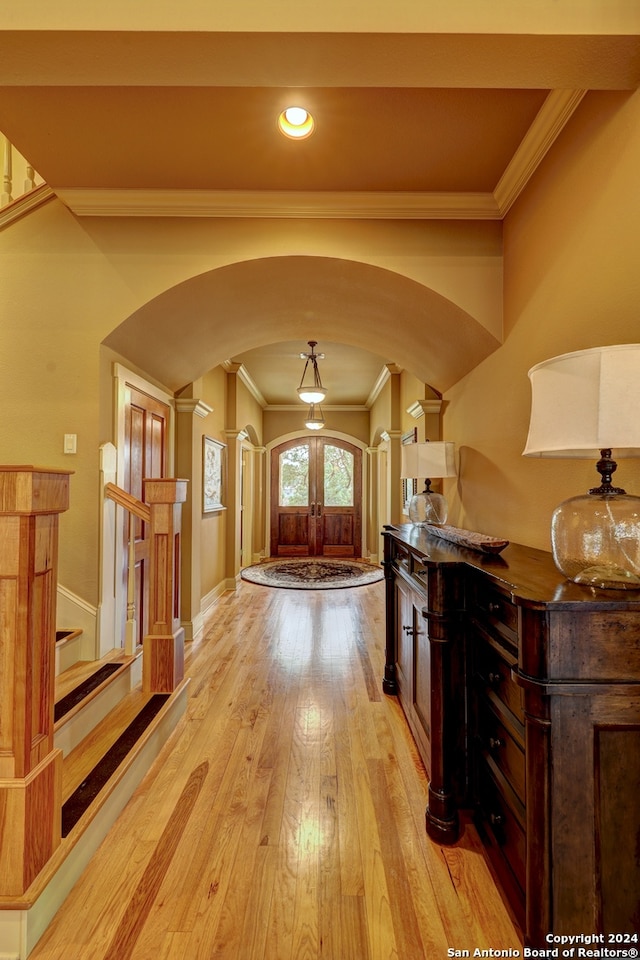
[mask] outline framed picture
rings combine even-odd
[[[204,435],[203,440],[203,512],[207,513],[225,509],[223,501],[224,497],[223,485],[224,481],[224,461],[225,445]]]

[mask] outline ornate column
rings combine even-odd
[[[150,509],[150,522],[149,633],[143,638],[143,690],[147,693],[169,693],[176,689],[184,676],[184,630],[180,624],[180,596],[181,506],[187,495],[187,481],[183,479],[165,478],[143,480],[143,496]]]
[[[227,512],[226,535],[226,572],[227,588],[234,589],[242,565],[241,550],[241,493],[240,489],[241,479],[242,442],[248,437],[246,431],[226,429],[225,436],[227,443]]]
[[[24,893],[60,843],[62,751],[54,749],[53,724],[55,669],[55,618],[56,606],[59,514],[69,508],[69,472],[28,466],[0,466],[0,883],[0,896],[18,896]]]

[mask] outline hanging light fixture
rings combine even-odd
[[[302,401],[313,405],[321,403],[325,399],[327,391],[322,385],[316,360],[324,358],[324,354],[315,354],[314,349],[317,344],[317,341],[309,341],[308,345],[311,349],[310,353],[301,353],[300,358],[306,360],[300,385],[297,391],[299,396]],[[311,363],[312,373],[312,383],[305,385],[305,378],[308,368]]]
[[[305,421],[305,426],[310,430],[318,430],[324,427],[325,423],[321,408],[319,405],[312,403],[309,407],[308,415]]]

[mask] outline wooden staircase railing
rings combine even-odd
[[[174,691],[184,677],[184,630],[180,625],[180,595],[181,505],[186,499],[187,480],[172,478],[151,478],[143,480],[144,503],[111,482],[105,485],[106,496],[149,525],[148,539],[150,547],[150,571],[145,584],[148,601],[148,634],[143,637],[143,690],[147,693],[165,693]],[[130,554],[128,607],[132,601],[132,559]]]
[[[0,465],[0,610],[3,634],[0,683],[0,898],[21,897],[55,853],[61,839],[62,751],[54,747],[55,644],[59,514],[69,509],[69,472],[38,467]],[[151,693],[172,693],[182,682],[184,667],[184,633],[179,620],[179,590],[181,505],[186,498],[186,480],[151,479],[143,481],[144,504],[117,488],[108,490],[108,496],[148,517],[150,542],[149,634],[143,638],[143,691]]]

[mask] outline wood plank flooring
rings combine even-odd
[[[279,590],[242,582],[236,592],[227,594],[217,603],[202,641],[187,645],[187,674],[192,678],[186,715],[30,957],[34,960],[277,960],[440,960],[449,950],[522,949],[522,941],[499,896],[473,828],[467,824],[461,841],[447,849],[431,842],[424,832],[427,780],[397,701],[381,693],[384,658],[384,585],[325,591]]]

